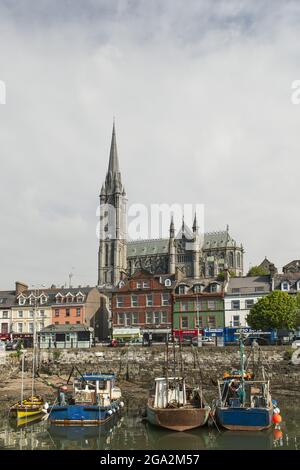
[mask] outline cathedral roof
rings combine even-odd
[[[169,246],[169,238],[162,238],[160,239],[152,239],[140,240],[128,241],[127,248],[127,257],[146,256],[160,254],[168,254]],[[233,247],[237,244],[230,236],[227,231],[220,231],[218,232],[210,232],[204,234],[204,242],[203,249],[207,249],[227,247]]]

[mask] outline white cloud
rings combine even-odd
[[[1,229],[0,250],[1,260],[0,285],[5,288],[11,287],[15,279],[63,284],[68,278],[68,272],[74,267],[74,282],[95,284],[97,277],[96,211],[98,196],[107,168],[112,116],[116,115],[119,155],[123,178],[130,202],[151,203],[206,203],[206,230],[224,229],[228,222],[233,236],[243,243],[247,252],[246,265],[258,262],[266,255],[279,266],[299,256],[298,182],[300,145],[298,135],[300,107],[291,104],[291,82],[300,78],[298,45],[300,40],[299,23],[300,6],[298,2],[192,1],[165,1],[115,1],[29,2],[24,9],[22,2],[2,2],[0,6],[0,79],[6,83],[7,104],[0,106],[1,177],[0,192]]]

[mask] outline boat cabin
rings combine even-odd
[[[154,408],[166,408],[172,404],[179,406],[183,406],[187,404],[186,388],[185,379],[178,377],[173,378],[173,377],[168,378],[164,377],[165,378],[155,378],[155,389]]]
[[[219,394],[220,401],[222,402],[222,406],[229,407],[241,407],[241,406],[249,408],[263,408],[271,406],[271,399],[269,381],[248,381],[244,381],[244,392],[242,389],[242,382],[238,379],[226,379],[226,380],[218,382]]]
[[[75,403],[86,403],[103,406],[109,406],[113,400],[121,398],[121,390],[115,386],[115,374],[87,374],[79,377],[74,381],[74,395]]]

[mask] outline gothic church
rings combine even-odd
[[[98,259],[98,286],[116,286],[124,278],[132,275],[136,270],[144,269],[155,274],[175,274],[179,271],[183,277],[197,279],[217,276],[227,267],[235,276],[243,276],[243,256],[244,250],[242,245],[238,245],[234,239],[230,236],[228,228],[224,231],[205,233],[203,243],[200,243],[199,229],[195,215],[192,231],[183,223],[179,234],[175,236],[175,230],[173,217],[170,222],[169,238],[127,241],[127,201],[125,189],[122,183],[117,150],[115,124],[113,128],[108,169],[105,181],[100,192],[100,235]],[[106,212],[108,205],[114,208],[114,216],[112,220]],[[111,236],[110,223],[114,225],[113,236]]]

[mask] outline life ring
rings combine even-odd
[[[293,354],[291,358],[291,361],[293,365],[299,365],[300,363],[300,348],[298,348]]]

